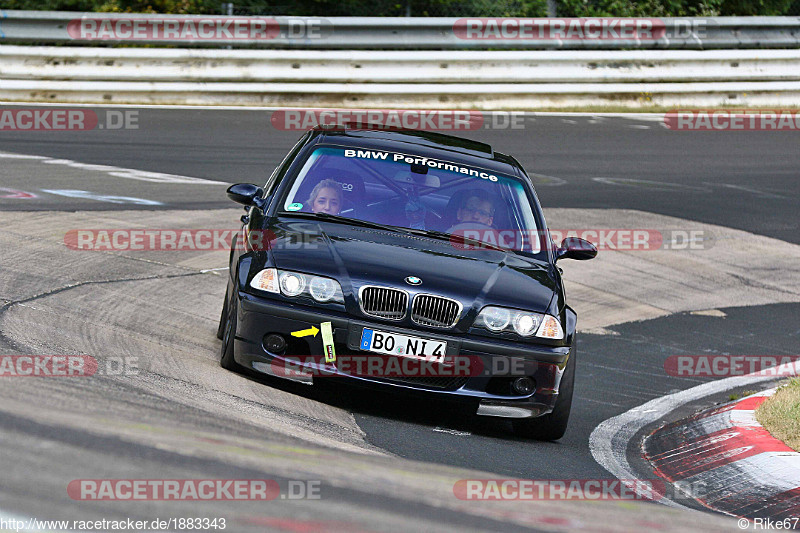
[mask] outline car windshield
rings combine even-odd
[[[314,213],[331,218],[335,216],[412,231],[423,231],[440,237],[446,235],[469,246],[476,241],[503,249],[536,254],[542,249],[537,225],[524,183],[517,178],[443,159],[435,159],[397,152],[325,146],[315,149],[289,187],[281,205],[283,211],[291,213]]]

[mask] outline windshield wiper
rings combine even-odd
[[[456,234],[452,234],[435,230],[427,230],[382,224],[374,222],[324,213],[294,212],[285,212],[280,215],[328,221],[357,226],[383,230],[391,232],[411,234],[441,240],[451,241],[455,240],[483,248],[506,252],[510,251],[494,244]]]
[[[446,240],[450,240],[452,236],[451,234],[435,230],[429,230],[410,228],[403,228],[407,231],[416,235],[429,237],[433,238]]]
[[[495,244],[490,243],[458,234],[453,234],[435,230],[427,230],[403,228],[414,234],[442,240],[461,242],[471,245],[476,245],[481,248],[491,249],[504,252],[508,252],[509,250],[500,247]]]
[[[324,220],[357,226],[384,230],[392,232],[408,232],[407,228],[382,224],[374,222],[324,213],[292,212],[281,213],[281,216],[289,216]]]

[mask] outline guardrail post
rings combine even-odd
[[[547,16],[550,17],[557,17],[557,4],[556,0],[547,0]]]

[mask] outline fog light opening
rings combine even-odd
[[[287,344],[285,339],[282,335],[278,334],[269,334],[264,337],[263,343],[265,350],[272,354],[281,355],[285,351]]]
[[[515,392],[521,395],[529,395],[534,392],[535,388],[535,384],[534,380],[529,377],[521,377],[513,380],[513,388]]]

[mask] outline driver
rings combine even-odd
[[[458,210],[456,215],[457,221],[456,225],[464,223],[475,222],[491,227],[493,223],[493,219],[495,212],[495,208],[492,202],[488,198],[480,196],[477,194],[473,194],[466,197]]]

